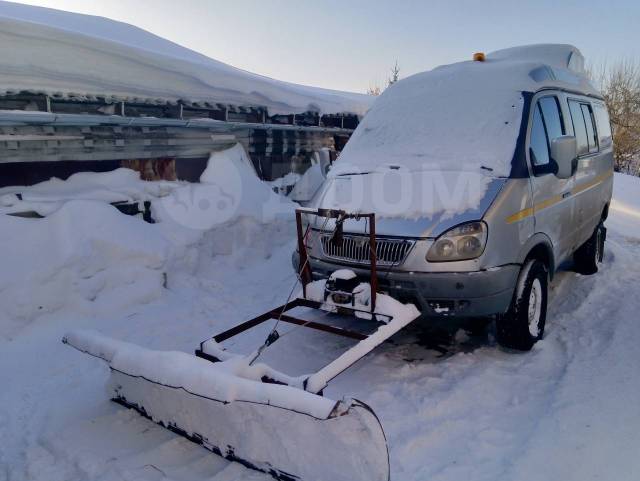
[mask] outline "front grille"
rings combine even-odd
[[[332,239],[332,235],[321,235],[321,242],[324,256],[328,258],[344,261],[362,264],[369,264],[371,251],[369,237],[363,236],[344,235],[342,245],[336,245]],[[392,239],[376,238],[376,252],[377,264],[383,266],[389,266],[398,265],[402,263],[413,246],[414,242],[406,239]]]

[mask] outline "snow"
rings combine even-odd
[[[283,176],[273,180],[274,181],[265,181],[271,187],[273,191],[281,195],[288,195],[293,188],[296,184],[301,179],[301,175],[297,173],[293,172],[289,172]]]
[[[46,181],[30,186],[16,186],[0,188],[0,212],[7,213],[18,213],[27,212],[32,210],[41,215],[46,216],[58,210],[68,200],[91,200],[111,203],[126,202],[141,202],[165,196],[180,185],[180,183],[163,181],[150,182],[141,180],[138,172],[123,167],[109,172],[85,172],[75,173],[65,180],[54,177]]]
[[[75,330],[65,335],[64,342],[84,352],[108,361],[111,371],[108,389],[111,396],[125,398],[127,402],[143,406],[147,415],[155,421],[178,426],[191,435],[197,434],[203,441],[203,447],[242,459],[268,471],[273,468],[307,479],[314,478],[318,466],[323,466],[328,480],[347,481],[354,479],[388,480],[387,449],[383,433],[375,416],[354,401],[337,402],[293,387],[261,382],[260,367],[237,363],[238,357],[216,364],[183,352],[149,350],[130,343],[113,340],[93,331]],[[299,447],[310,442],[325,444],[322,454],[312,451],[296,453]]]
[[[112,206],[93,201],[71,201],[47,218],[39,220],[18,218],[4,215],[0,216],[0,252],[4,253],[0,274],[0,315],[3,321],[0,325],[0,338],[10,338],[25,325],[40,317],[70,308],[85,315],[91,315],[91,311],[121,307],[123,303],[145,303],[162,296],[163,270],[169,257],[170,246],[157,228],[149,226],[157,234],[150,236],[149,228],[137,219],[123,216]]]
[[[329,149],[322,148],[312,160],[312,164],[295,184],[289,196],[294,201],[304,205],[308,204],[316,193],[320,188],[326,179],[326,175],[331,166]]]
[[[191,394],[217,400],[224,403],[239,402],[251,402],[283,408],[307,414],[318,419],[326,419],[335,407],[336,401],[311,394],[296,388],[260,382],[260,376],[250,371],[248,364],[239,369],[235,359],[215,364],[185,352],[151,350],[128,343],[108,338],[95,331],[74,330],[64,335],[65,342],[82,351],[105,360],[111,368],[125,374],[168,386],[179,387]]]
[[[597,94],[586,78],[581,66],[585,62],[577,48],[567,45],[532,45],[498,51],[487,55],[485,62],[468,61],[447,65],[400,80],[387,89],[375,103],[355,131],[328,175],[329,181],[320,202],[321,207],[344,209],[351,212],[374,212],[381,217],[414,219],[442,214],[446,218],[477,208],[487,191],[492,179],[509,176],[523,115],[524,101],[523,92],[535,92],[543,88],[562,87]]]
[[[386,294],[379,293],[376,297],[376,305],[374,313],[380,316],[378,321],[387,323],[392,319],[402,318],[403,322],[407,320],[411,321],[421,314],[413,304],[404,304]],[[325,285],[327,281],[324,278],[307,284],[306,289],[306,298],[314,301],[323,303],[322,309],[332,312],[336,312],[338,307],[343,306],[343,304],[337,303],[330,297],[325,300]],[[354,306],[348,305],[346,307],[352,307],[357,310],[356,316],[365,319],[371,319],[371,287],[369,283],[360,283],[354,290]],[[332,277],[343,279],[350,279],[355,277],[355,273],[348,269],[341,269],[332,273]],[[301,290],[297,297],[304,297]]]
[[[270,114],[316,111],[323,113],[349,113],[364,115],[373,100],[372,96],[291,84],[241,70],[182,47],[134,26],[104,18],[0,1],[0,83],[3,93],[26,91],[77,98],[101,96],[114,101],[128,101],[175,102],[179,100],[262,107],[267,107]]]
[[[564,45],[533,45],[490,53],[484,62],[468,61],[447,65],[403,79],[384,91],[355,131],[329,175],[335,176],[353,172],[371,172],[392,165],[402,166],[410,171],[469,171],[493,177],[508,177],[521,122],[524,102],[522,92],[534,92],[544,87],[563,87],[597,93],[582,74],[566,68],[571,55],[581,56],[575,47]],[[536,72],[544,72],[548,74],[536,76]]]
[[[405,218],[409,219],[430,218],[439,214],[444,219],[478,207],[485,194],[492,179],[484,174],[470,171],[456,172],[443,170],[423,171],[411,171],[405,168],[379,168],[378,170],[362,175],[347,175],[333,176],[331,170],[324,188],[318,197],[318,207],[340,209],[354,213],[376,213],[378,218]]]
[[[275,192],[287,196],[293,201],[306,206],[319,189],[326,178],[326,174],[330,167],[330,156],[329,149],[323,147],[311,157],[311,166],[301,175],[295,172],[290,172],[283,176],[272,181],[267,182]]]
[[[548,67],[561,70],[567,70],[578,76],[582,77],[586,76],[585,65],[585,60],[582,54],[576,47],[566,44],[534,44],[536,45],[517,46],[495,51],[487,55],[488,60],[494,59],[497,60],[521,60],[542,62]]]
[[[0,214],[0,379],[5,387],[0,393],[0,439],[0,477],[1,481],[32,480],[63,481],[98,480],[259,480],[270,478],[231,463],[107,400],[103,387],[110,374],[102,361],[79,354],[59,341],[71,329],[94,329],[107,336],[155,350],[177,350],[190,354],[200,341],[284,302],[294,279],[289,259],[295,243],[293,223],[278,219],[264,224],[252,217],[232,219],[207,232],[164,222],[153,225],[123,215],[101,201],[71,200],[45,219],[21,219]],[[637,281],[640,270],[640,179],[616,173],[604,264],[594,277],[561,271],[553,280],[545,337],[528,354],[513,353],[497,348],[493,338],[459,336],[445,357],[420,340],[426,335],[415,322],[330,383],[324,393],[332,400],[347,395],[366,401],[381,419],[390,448],[392,480],[574,480],[595,479],[636,480],[640,471],[637,452],[640,441],[640,385],[636,371],[640,361],[637,313],[640,309]],[[288,368],[293,376],[308,373],[343,351],[347,340],[296,328],[269,348],[269,365]],[[264,341],[264,330],[243,340],[252,349]],[[304,448],[321,452],[324,445],[311,443]]]
[[[263,223],[270,222],[277,218],[290,216],[295,208],[294,203],[276,194],[263,182],[259,179],[243,146],[238,143],[228,149],[212,152],[198,184],[176,181],[144,181],[140,179],[139,173],[131,169],[121,168],[108,172],[83,172],[74,174],[65,180],[55,178],[30,186],[16,186],[0,188],[0,213],[23,213],[33,211],[43,216],[51,215],[71,200],[84,200],[113,203],[154,201],[153,217],[165,223],[176,223],[194,230],[207,230],[238,218],[250,217]]]
[[[321,186],[325,180],[320,164],[312,164],[294,185],[290,194],[290,198],[294,201],[304,204],[310,201]]]
[[[638,209],[638,190],[640,187],[640,182],[637,177],[626,175],[615,175],[614,192],[610,208],[610,212],[611,216],[606,225],[622,233],[631,239],[636,238],[640,238],[640,209]]]
[[[162,198],[155,211],[159,219],[171,222],[177,222],[183,226],[199,230],[208,230],[241,217],[251,217],[263,223],[271,222],[279,218],[290,218],[295,208],[295,204],[272,191],[267,185],[259,179],[243,146],[239,143],[231,148],[211,154],[207,167],[201,176],[199,184],[186,184],[173,190],[171,194]]]

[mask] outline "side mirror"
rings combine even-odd
[[[550,150],[551,157],[556,163],[558,168],[556,176],[561,179],[565,179],[570,177],[573,175],[575,162],[577,158],[577,145],[575,136],[564,135],[551,140]]]

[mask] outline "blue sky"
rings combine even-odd
[[[612,63],[620,59],[640,58],[640,0],[598,1],[592,0],[548,1],[463,1],[289,0],[31,0],[19,2],[108,17],[136,25],[185,46],[240,68],[287,81],[344,90],[365,91],[371,84],[383,85],[396,59],[403,77],[441,64],[470,58],[474,51],[488,51],[521,44],[551,42],[572,43],[582,50],[589,64]]]

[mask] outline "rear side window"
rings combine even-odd
[[[579,156],[598,151],[597,136],[590,104],[586,103],[581,103],[570,99],[569,106],[577,144],[577,152]]]
[[[545,165],[549,163],[549,151],[546,132],[545,129],[540,108],[538,104],[536,105],[533,116],[530,139],[530,156],[533,166]]]
[[[589,152],[598,152],[598,145],[593,116],[592,113],[590,104],[581,104],[584,119],[586,127],[587,133]]]
[[[611,146],[612,142],[612,134],[609,117],[605,105],[596,103],[593,106],[593,111],[596,122],[599,144],[601,148],[607,148]]]

